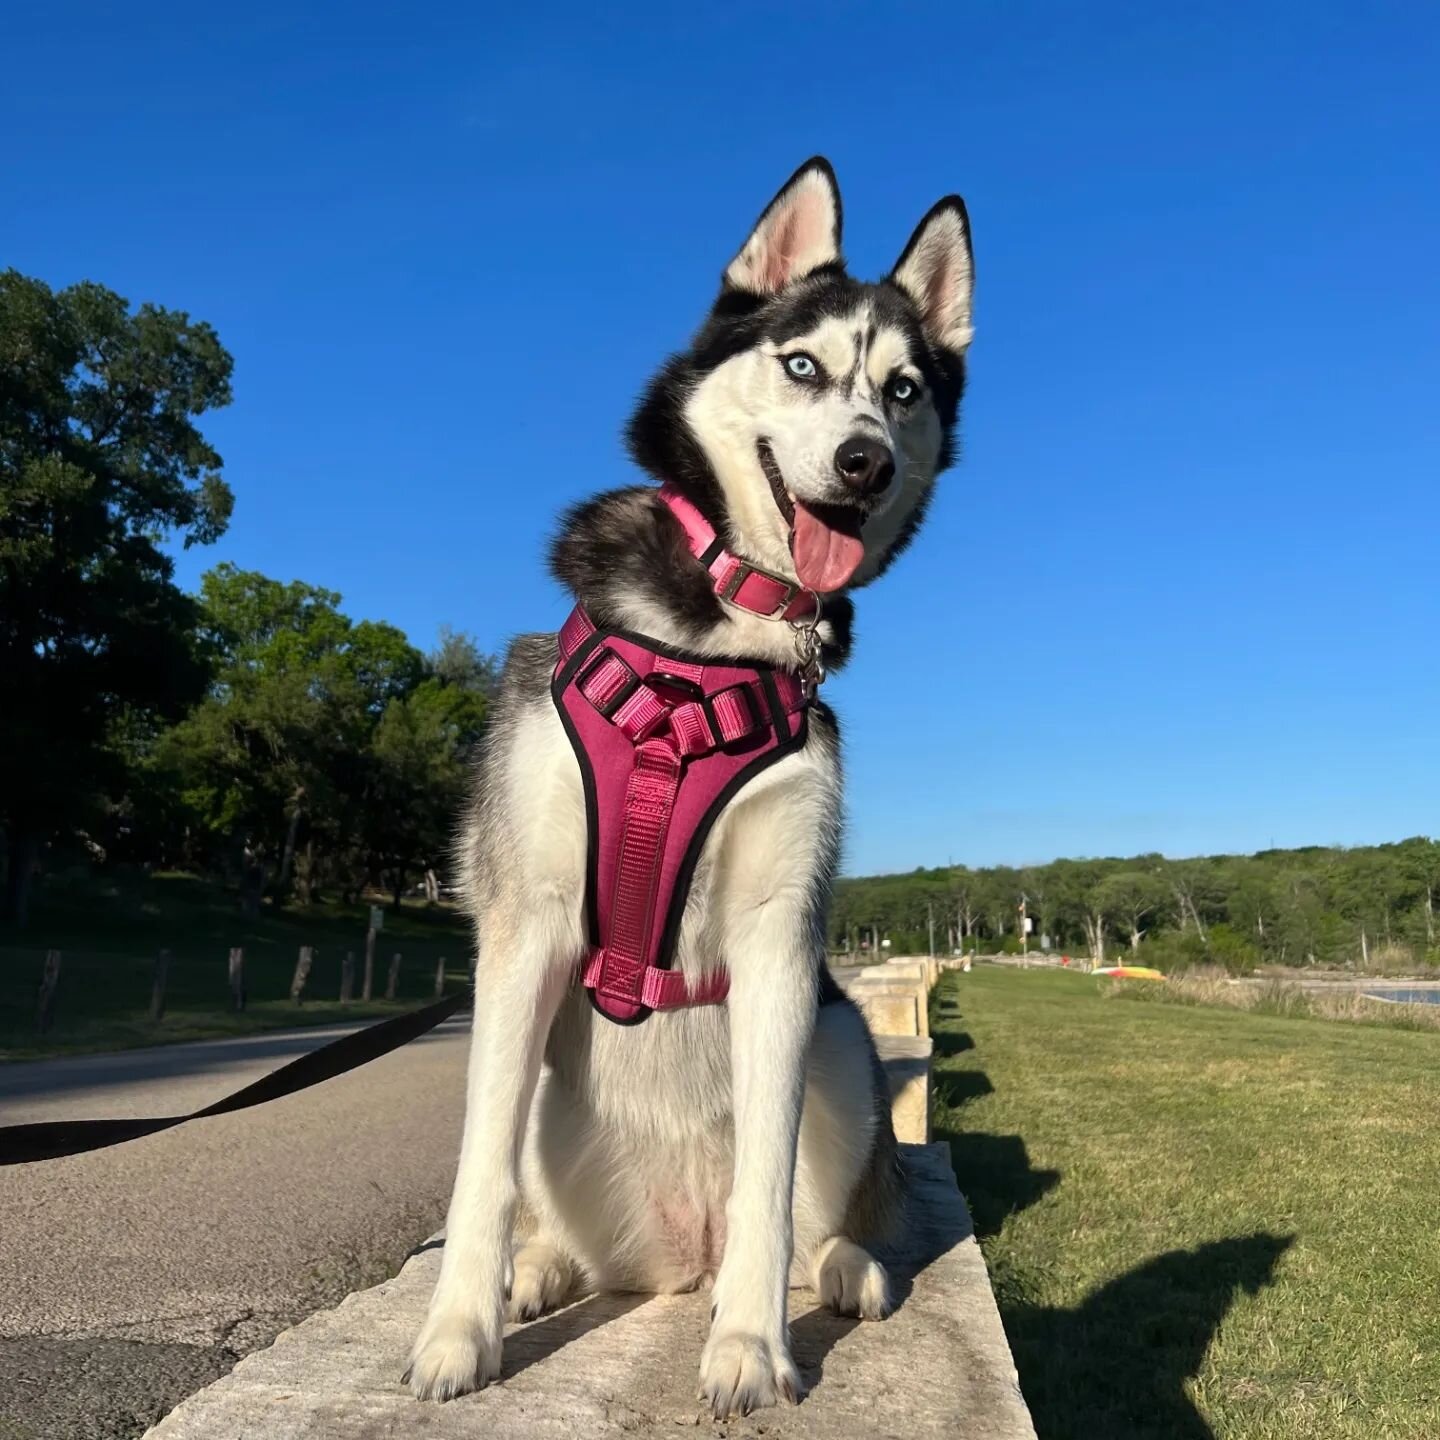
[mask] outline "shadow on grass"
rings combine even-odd
[[[940,1124],[933,1129],[934,1140],[948,1142],[958,1187],[966,1199],[978,1237],[986,1239],[998,1233],[1006,1219],[1035,1203],[1059,1184],[1062,1172],[1033,1168],[1023,1137],[957,1130]],[[995,1087],[985,1072],[977,1070],[937,1070],[931,1075],[937,1107],[953,1112],[970,1102],[994,1093]],[[961,1038],[970,1043],[960,1048],[974,1048],[969,1036],[939,1035],[936,1043]]]
[[[1256,1294],[1272,1281],[1277,1264],[1295,1238],[1262,1232],[1162,1254],[1104,1285],[1073,1309],[1056,1309],[1000,1300],[1000,1309],[1040,1440],[1215,1440],[1214,1432],[1187,1396],[1184,1385],[1197,1374],[1211,1341],[1239,1294]]]
[[[967,1032],[953,1032],[941,1030],[932,1034],[933,1045],[935,1054],[942,1057],[950,1057],[975,1049],[975,1042]]]
[[[949,1143],[957,1183],[968,1204],[977,1234],[984,1241],[998,1232],[1009,1217],[1033,1205],[1060,1183],[1061,1171],[1033,1168],[1024,1140],[1020,1136],[959,1132],[941,1128],[935,1131],[935,1138]]]
[[[971,1101],[982,1098],[994,1093],[994,1086],[984,1072],[972,1070],[942,1071],[934,1072],[932,1079],[935,1096],[939,1103],[950,1109],[956,1109]]]

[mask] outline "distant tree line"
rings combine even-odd
[[[1436,909],[1440,894],[1440,841],[1417,836],[1397,843],[1357,848],[1318,847],[1180,860],[1149,854],[1124,859],[1062,860],[1032,867],[953,867],[839,881],[830,918],[831,946],[857,949],[887,940],[896,954],[924,950],[935,926],[936,948],[993,951],[1039,950],[1044,936],[1053,948],[1105,959],[1118,951],[1167,968],[1209,960],[1240,972],[1262,963],[1297,965],[1440,964]],[[1033,927],[1029,936],[1022,935],[1022,906]]]
[[[218,455],[196,427],[198,417],[230,402],[232,361],[212,329],[180,312],[129,302],[88,282],[58,291],[12,270],[0,273],[0,876],[0,919],[24,925],[32,880],[45,854],[77,850],[90,856],[223,873],[239,885],[245,905],[384,884],[397,897],[420,874],[433,888],[462,791],[466,754],[484,727],[495,667],[468,636],[445,631],[434,654],[421,654],[394,626],[344,616],[335,592],[221,565],[207,573],[198,596],[179,589],[167,543],[210,544],[224,533],[234,504]]]

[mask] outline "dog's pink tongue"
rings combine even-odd
[[[803,586],[818,592],[831,592],[841,589],[859,566],[864,556],[864,547],[861,539],[830,527],[800,501],[796,500],[791,549],[797,575]]]

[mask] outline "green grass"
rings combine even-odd
[[[933,1004],[937,1138],[949,1139],[959,1183],[970,1200],[1026,1396],[1042,1440],[1432,1440],[1440,1434],[1440,1246],[1433,1235],[1440,1194],[1440,1035],[1194,1006],[1117,1003],[1085,976],[982,968],[946,979]]]
[[[276,911],[267,907],[252,921],[241,916],[234,895],[192,876],[136,876],[49,882],[39,891],[26,932],[0,931],[0,1060],[143,1046],[278,1028],[383,1018],[432,998],[436,962],[445,957],[448,990],[467,983],[470,945],[467,927],[453,909],[406,905],[399,913],[388,910],[376,948],[375,993],[383,995],[391,955],[403,955],[396,1002],[338,1005],[342,958],[346,951],[356,952],[355,994],[359,994],[368,906],[327,905]],[[63,959],[53,1029],[42,1038],[35,1031],[36,999],[46,949],[60,949]],[[160,948],[171,950],[165,1018],[157,1024],[148,1018],[154,958]],[[228,1010],[228,951],[234,945],[245,951],[247,1008],[239,1014]],[[288,990],[301,944],[317,949],[301,1008],[291,1004]]]

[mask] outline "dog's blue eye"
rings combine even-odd
[[[892,398],[898,403],[905,405],[912,403],[918,398],[919,388],[913,380],[903,376],[898,378],[892,383],[891,390]]]
[[[813,358],[802,352],[785,357],[784,363],[788,373],[795,378],[806,380],[815,379],[818,375],[818,366]]]

